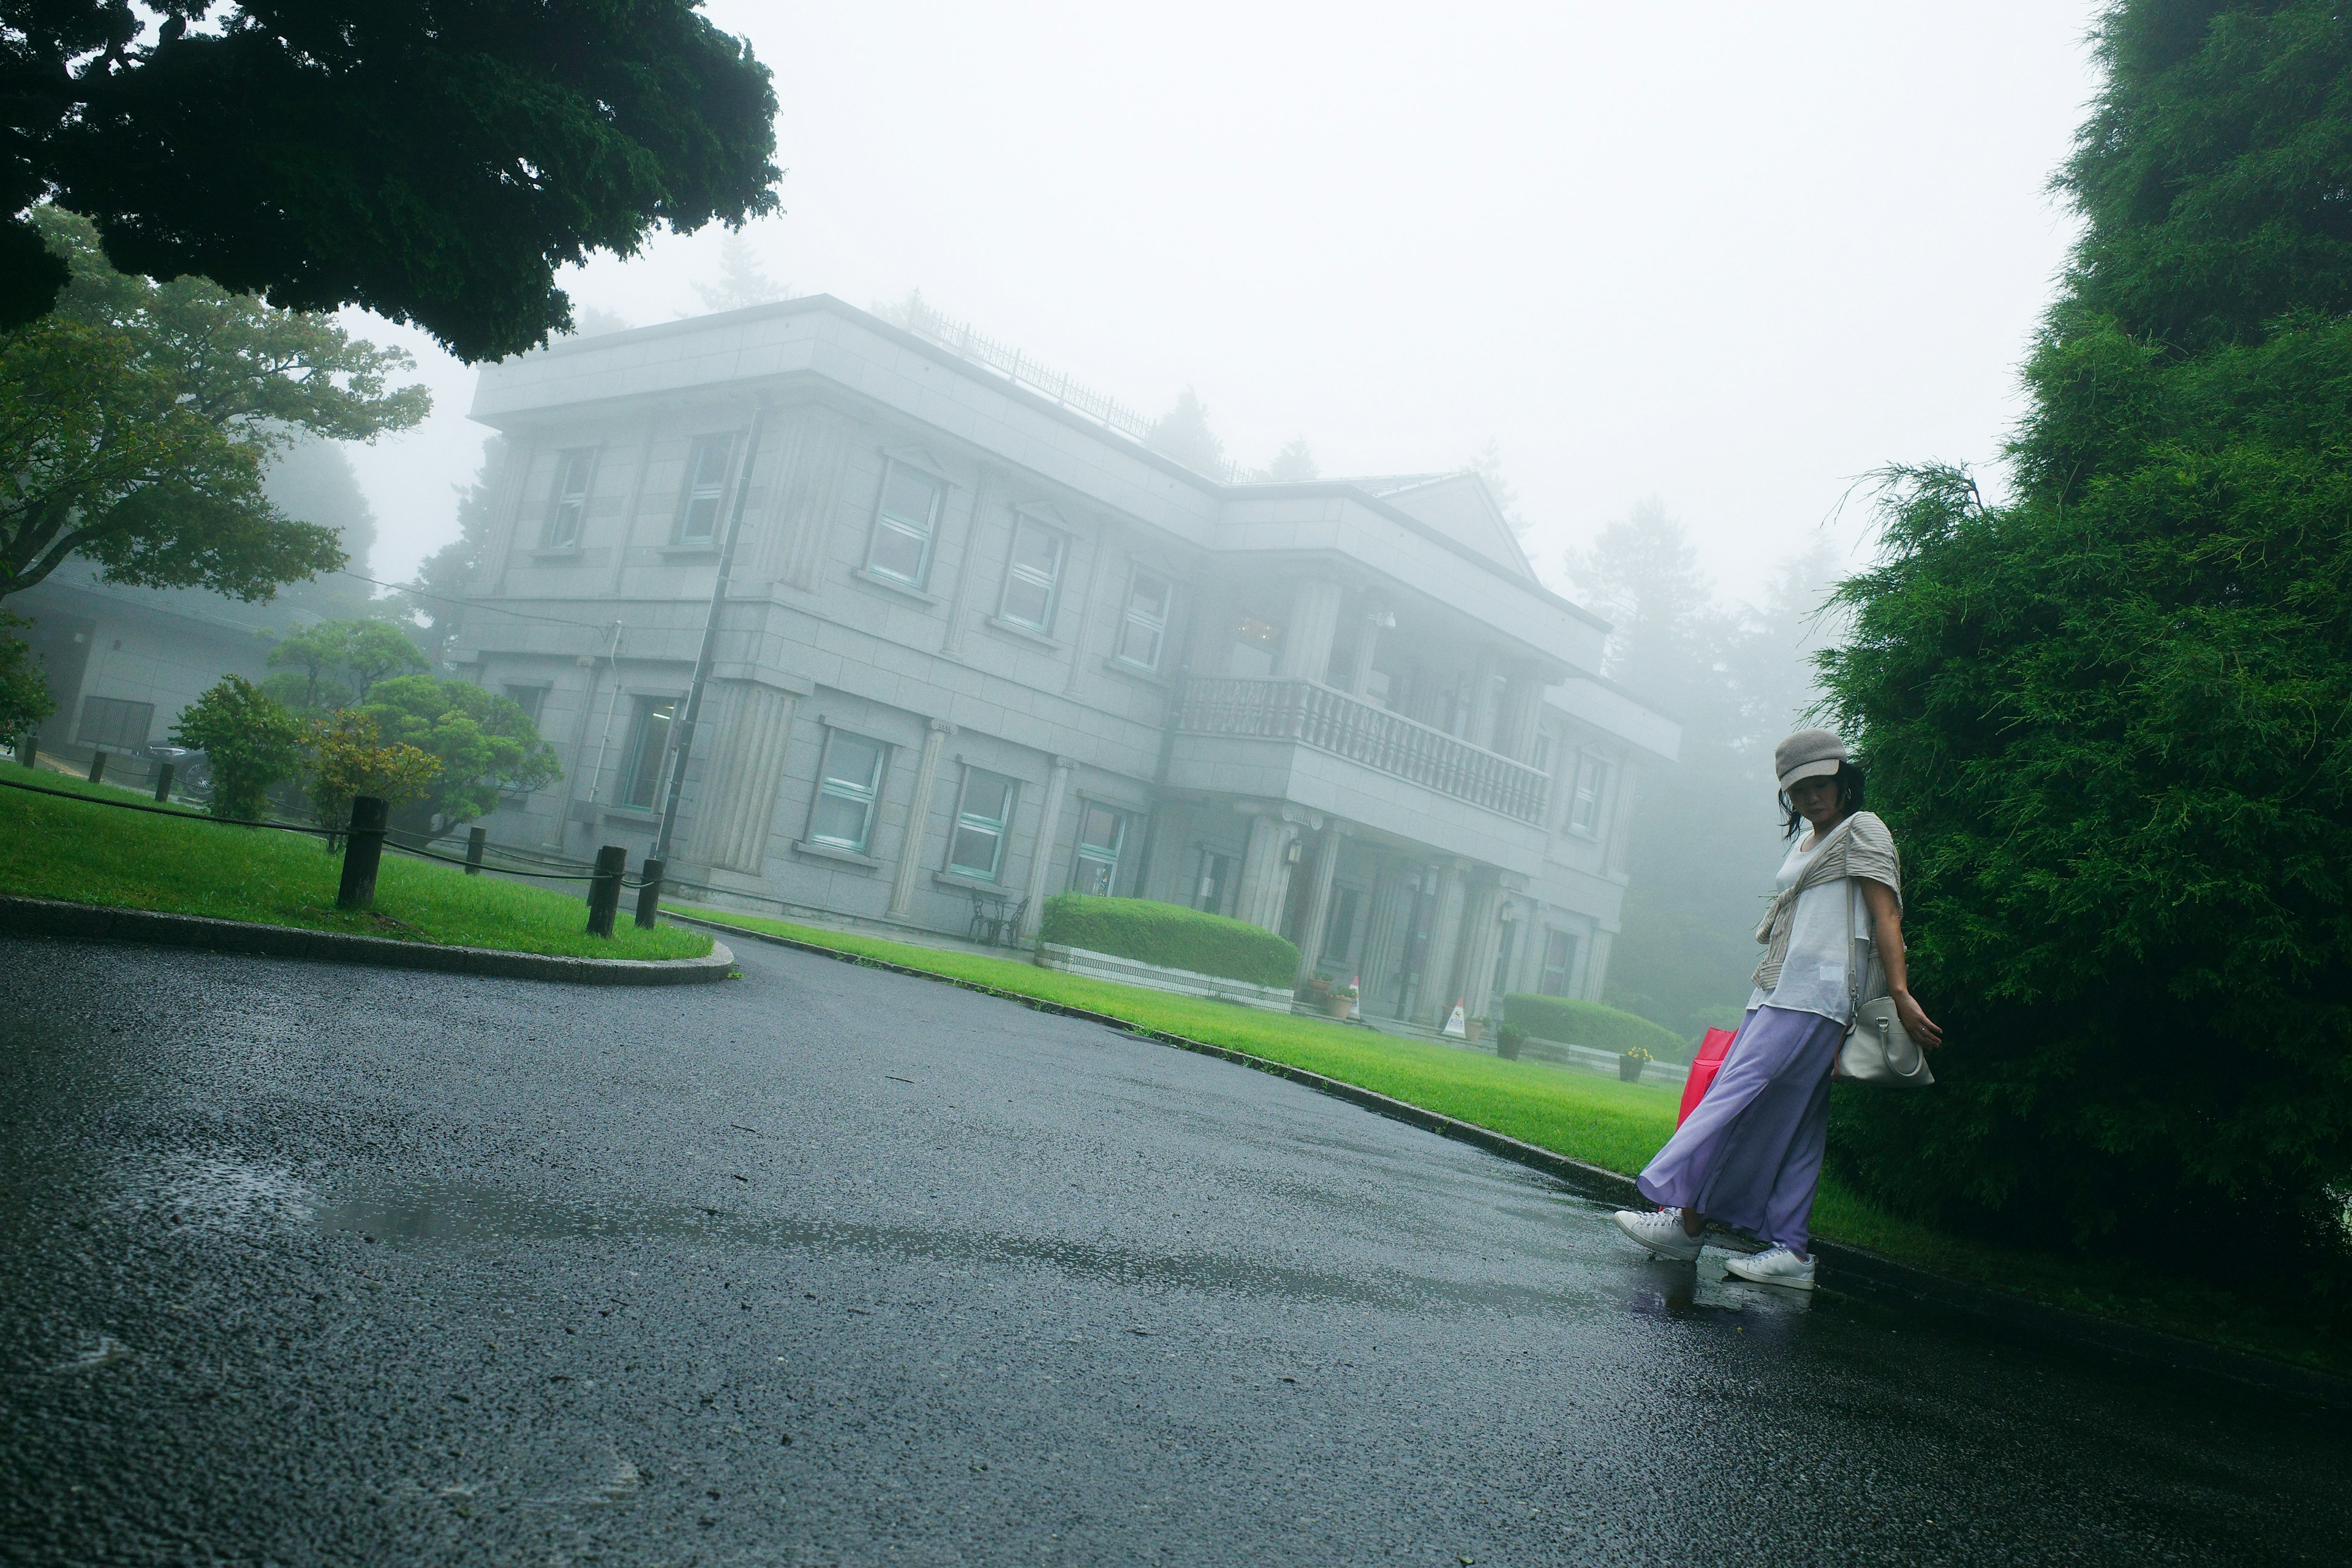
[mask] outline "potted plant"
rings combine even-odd
[[[1329,983],[1325,987],[1325,1005],[1330,1016],[1343,1023],[1350,1017],[1359,999],[1360,990],[1357,979],[1353,977],[1345,984]]]
[[[1619,1064],[1621,1082],[1638,1082],[1644,1067],[1654,1059],[1652,1053],[1645,1047],[1637,1045],[1630,1047],[1621,1055]]]
[[[1496,1055],[1503,1059],[1517,1060],[1526,1037],[1525,1032],[1514,1026],[1507,1021],[1496,1031]]]
[[[1465,1022],[1466,1040],[1471,1043],[1476,1043],[1481,1039],[1489,1019],[1483,1016],[1468,1018]]]

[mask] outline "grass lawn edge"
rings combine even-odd
[[[2034,1257],[2021,1279],[2015,1255],[1879,1211],[1857,1194],[1825,1180],[1815,1231],[1822,1242],[1878,1276],[1870,1289],[1913,1296],[1919,1281],[1953,1287],[1948,1307],[2019,1324],[2021,1313],[2042,1314],[2062,1337],[2095,1343],[2104,1329],[2143,1342],[2105,1346],[2197,1363],[2221,1375],[2280,1385],[2337,1402],[2352,1401],[2352,1358],[2336,1340],[2299,1324],[2236,1333],[2219,1328],[2228,1316],[2201,1317],[2135,1300],[2102,1263]],[[1513,1135],[1482,1122],[1292,1062],[1168,1030],[1118,1011],[1078,1005],[1018,982],[1029,963],[698,906],[670,906],[664,912],[684,922],[739,931],[835,957],[899,971],[1120,1028],[1129,1033],[1269,1071],[1442,1133],[1459,1136],[1493,1152],[1559,1176],[1591,1196],[1633,1198],[1632,1173],[1609,1163]],[[2290,1375],[2280,1380],[2242,1376],[2223,1358],[2247,1358]],[[1147,1015],[1160,993],[1104,981],[1090,984],[1130,993],[1141,1005],[1129,1010]],[[952,971],[976,963],[1002,966],[1012,984],[997,984]],[[2204,1298],[2245,1311],[2245,1304],[2209,1288]]]

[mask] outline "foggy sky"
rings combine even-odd
[[[817,7],[720,0],[709,8],[777,73],[785,216],[751,232],[774,279],[863,306],[920,288],[930,303],[1150,414],[1195,386],[1232,455],[1257,463],[1304,434],[1327,475],[1454,468],[1497,438],[1541,568],[1651,494],[1687,521],[1727,597],[1755,597],[1772,562],[1803,546],[1860,473],[1895,458],[1990,462],[2020,408],[2014,374],[2074,229],[2046,187],[2094,89],[2086,0],[1990,0],[1969,5],[1845,4],[1465,6],[898,5]],[[352,311],[353,327],[415,352],[437,407],[424,429],[352,452],[382,528],[373,574],[396,580],[455,531],[454,487],[472,477],[484,431],[465,420],[474,374],[413,332]],[[645,325],[701,310],[693,284],[718,275],[717,230],[568,277],[573,298]]]

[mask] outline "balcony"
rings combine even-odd
[[[1338,757],[1390,778],[1403,781],[1436,795],[1531,826],[1540,824],[1549,776],[1538,770],[1330,688],[1308,680],[1193,677],[1183,686],[1175,725],[1179,735],[1285,742]]]

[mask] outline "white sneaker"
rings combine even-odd
[[[1615,1225],[1626,1237],[1655,1257],[1679,1260],[1696,1259],[1703,1248],[1702,1241],[1685,1233],[1680,1210],[1641,1211],[1617,1211],[1613,1216]]]
[[[1815,1262],[1811,1258],[1799,1259],[1791,1250],[1782,1246],[1776,1246],[1761,1253],[1731,1258],[1726,1262],[1726,1271],[1751,1282],[1810,1290],[1815,1287]]]

